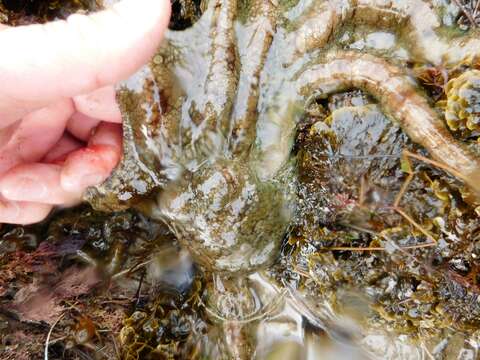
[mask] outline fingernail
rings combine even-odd
[[[8,178],[1,182],[0,188],[3,196],[8,199],[18,201],[40,201],[46,198],[47,194],[47,187],[41,180],[33,178],[27,177],[23,177],[19,178],[13,177],[15,178],[9,179]]]

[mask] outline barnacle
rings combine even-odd
[[[476,131],[480,130],[480,70],[468,70],[456,78],[449,81],[447,87],[447,95],[448,99],[445,114],[446,121],[451,130],[456,131]]]

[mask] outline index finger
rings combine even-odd
[[[91,15],[72,15],[65,21],[57,21],[41,25],[34,25],[3,29],[0,33],[0,49],[6,49],[0,57],[0,127],[4,127],[20,118],[32,110],[45,106],[60,99],[90,92],[98,88],[112,84],[126,78],[148,61],[158,46],[167,27],[170,14],[170,4],[168,0],[123,0],[107,10]]]

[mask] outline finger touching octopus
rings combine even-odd
[[[295,159],[292,149],[298,126],[309,104],[343,91],[358,89],[372,97],[383,113],[434,160],[465,185],[472,202],[477,203],[480,197],[480,161],[477,142],[467,144],[457,139],[456,133],[468,133],[471,138],[477,138],[480,124],[480,33],[475,29],[462,33],[445,25],[429,0],[334,0],[264,1],[211,0],[201,18],[191,27],[182,31],[169,31],[164,42],[150,63],[118,87],[117,95],[124,122],[124,159],[106,182],[89,190],[86,197],[95,208],[106,210],[117,210],[136,205],[152,217],[166,222],[197,261],[208,270],[231,273],[247,273],[271,264],[276,258],[288,227],[295,199],[288,190],[288,183],[295,174]],[[453,76],[444,78],[446,97],[443,108],[435,105],[420,86],[414,67],[429,67]],[[358,33],[366,34],[359,40]]]

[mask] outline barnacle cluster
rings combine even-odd
[[[137,310],[124,320],[119,336],[120,343],[123,351],[123,359],[128,360],[139,360],[147,357],[176,358],[193,358],[200,352],[201,345],[189,338],[194,337],[197,332],[204,332],[206,325],[199,316],[198,307],[193,300],[198,289],[193,288],[190,298],[175,297],[164,295],[163,301],[161,296],[146,308]]]
[[[447,95],[447,105],[445,113],[445,117],[448,125],[453,131],[478,131],[480,128],[480,70],[469,70],[460,75],[460,76],[449,81],[446,89]]]

